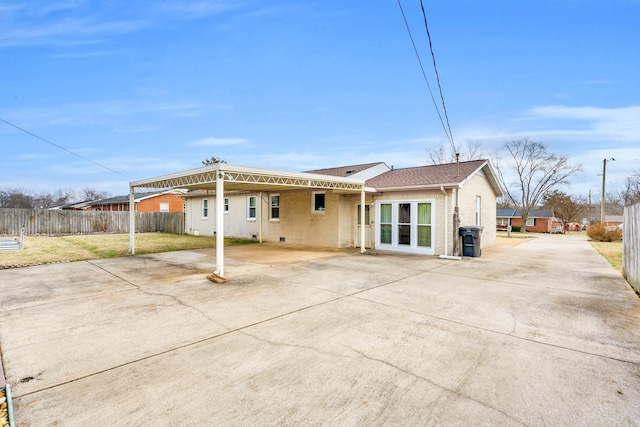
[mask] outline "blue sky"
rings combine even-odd
[[[0,187],[23,188],[36,191],[89,187],[125,195],[130,181],[201,166],[202,159],[217,155],[232,164],[293,170],[301,170],[377,161],[400,167],[428,164],[427,146],[447,141],[424,81],[397,1],[333,0],[311,1],[249,0],[187,1],[0,1],[0,118],[120,173],[113,173],[0,122]],[[553,154],[568,155],[585,169],[564,191],[585,196],[590,189],[599,196],[603,158],[616,157],[607,167],[608,188],[621,187],[625,177],[640,169],[639,0],[549,0],[523,1],[428,0],[424,2],[453,136],[461,146],[468,140],[480,140],[487,157],[507,140],[527,137],[544,143]],[[419,0],[401,0],[431,86],[437,90]]]

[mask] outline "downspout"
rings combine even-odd
[[[130,186],[129,203],[130,225],[129,223],[130,232],[129,230],[130,243],[129,254],[135,255],[135,192],[134,187]]]
[[[216,191],[215,204],[216,226],[216,271],[214,271],[214,276],[218,276],[224,279],[224,211],[223,213],[224,205],[224,173],[218,169],[216,176]]]

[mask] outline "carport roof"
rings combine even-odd
[[[130,188],[135,189],[157,189],[180,188],[191,190],[216,190],[216,176],[221,173],[224,180],[224,191],[276,191],[284,189],[330,189],[337,192],[350,193],[362,192],[366,182],[361,179],[348,178],[301,172],[293,172],[278,170],[232,165],[225,163],[217,163],[217,164],[141,180],[130,182]],[[365,191],[373,191],[371,188]]]

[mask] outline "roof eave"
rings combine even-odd
[[[421,190],[439,190],[443,187],[449,189],[457,188],[461,188],[460,183],[440,183],[436,184],[428,184],[426,185],[422,184],[407,186],[380,187],[375,187],[376,192],[393,191]]]

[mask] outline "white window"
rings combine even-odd
[[[477,196],[476,199],[475,219],[476,221],[475,225],[479,227],[480,225],[481,227],[481,196]]]
[[[508,226],[509,224],[509,218],[505,217],[498,217],[497,220],[497,225],[502,226]]]
[[[208,217],[208,199],[203,199],[202,202],[202,219],[207,219]]]
[[[528,218],[526,224],[526,226],[531,226],[531,227],[535,226],[535,218]]]
[[[254,221],[256,220],[256,197],[254,196],[250,196],[248,197],[247,198],[247,220]]]
[[[312,212],[315,213],[324,213],[326,208],[325,202],[326,204],[325,192],[313,192],[312,195]]]
[[[159,210],[160,208],[160,212],[169,212],[169,203],[165,202],[161,202],[160,205]]]
[[[378,221],[380,226],[380,244],[392,244],[392,204],[381,204],[378,210],[380,216]]]
[[[279,221],[280,215],[280,198],[279,194],[274,194],[270,196],[270,220],[275,221]]]
[[[229,198],[224,198],[224,213],[227,214],[229,213]]]

